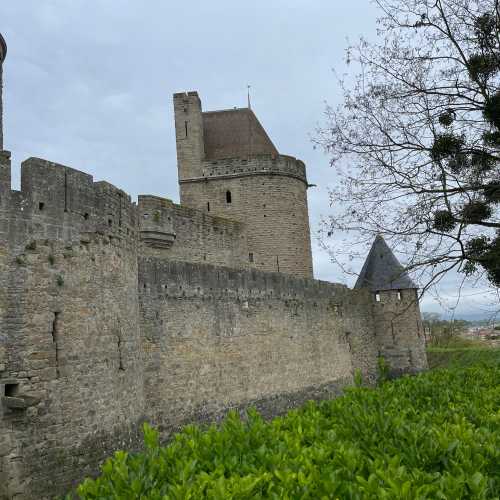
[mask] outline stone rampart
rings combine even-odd
[[[14,248],[22,248],[29,239],[44,238],[63,241],[78,241],[81,232],[97,232],[114,236],[132,242],[136,241],[137,224],[136,207],[125,192],[106,182],[94,182],[92,176],[65,166],[37,158],[30,158],[21,164],[21,191],[15,191],[10,188],[11,168],[9,152],[0,152],[0,241],[4,241]]]
[[[142,341],[140,336],[137,294],[137,254],[134,246],[124,246],[120,239],[94,234],[81,234],[78,243],[42,239],[33,240],[22,251],[10,251],[4,244],[0,245],[0,344],[3,355],[0,365],[0,498],[41,499],[63,493],[86,475],[95,473],[99,464],[116,449],[133,449],[139,441],[137,437],[144,410]]]
[[[202,211],[176,204],[167,199],[151,196],[139,196],[138,206],[141,241],[141,256],[154,256],[170,260],[226,266],[237,268],[249,268],[253,265],[249,261],[246,225],[226,218],[213,216]]]
[[[265,415],[271,416],[311,399],[332,396],[352,381],[355,370],[359,369],[367,380],[375,380],[377,355],[370,306],[371,296],[366,290],[352,291],[345,286],[273,273],[240,270],[147,258],[139,262],[139,288],[145,351],[149,355],[146,368],[146,402],[148,418],[163,430],[169,430],[192,420],[212,420],[231,407],[240,408],[255,404]]]
[[[145,419],[158,427],[167,435],[187,422],[219,419],[228,409],[255,406],[267,416],[279,414],[310,399],[332,397],[352,381],[357,369],[368,383],[376,378],[377,356],[391,350],[397,353],[390,359],[398,372],[420,370],[426,363],[414,308],[406,317],[396,314],[402,309],[393,299],[376,303],[371,292],[310,279],[307,266],[302,277],[254,269],[260,256],[256,252],[254,264],[249,259],[248,222],[239,222],[175,204],[159,197],[141,196],[136,206],[124,192],[105,182],[96,182],[87,174],[40,159],[30,159],[22,164],[21,191],[10,189],[10,158],[4,151],[0,158],[0,499],[43,499],[64,493],[87,475],[95,473],[103,459],[117,449],[136,450],[140,445],[140,426]],[[303,182],[290,176],[284,183],[257,176],[252,177],[253,196],[268,196],[263,207],[255,206],[252,217],[272,220],[274,225],[264,226],[268,238],[276,237],[280,214],[288,213],[291,228],[300,222],[296,242],[304,240],[305,215],[292,210],[295,195],[300,200],[306,190]],[[235,198],[226,213],[240,214],[253,203],[235,183],[230,185]],[[288,204],[282,205],[282,188],[289,194]],[[286,255],[279,261],[286,266]]]

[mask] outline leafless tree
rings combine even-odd
[[[340,82],[344,93],[342,105],[337,108],[328,107],[326,126],[317,132],[316,142],[325,148],[338,175],[339,183],[330,193],[333,214],[323,222],[320,241],[337,256],[347,255],[351,258],[366,252],[366,245],[378,233],[383,234],[397,251],[406,257],[406,267],[415,274],[425,290],[453,270],[463,273],[464,279],[486,278],[494,290],[500,287],[500,10],[499,0],[375,0],[382,14],[378,22],[379,43],[370,43],[363,39],[347,50],[347,62],[356,68],[357,75],[352,83]]]

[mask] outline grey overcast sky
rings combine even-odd
[[[336,181],[324,152],[313,149],[310,138],[318,124],[322,124],[325,102],[339,104],[340,95],[332,69],[341,74],[345,71],[343,56],[347,44],[362,35],[370,39],[375,38],[377,10],[368,0],[222,0],[179,2],[168,0],[2,0],[0,7],[0,30],[8,43],[8,55],[4,67],[5,147],[13,153],[13,188],[19,188],[19,162],[31,156],[42,157],[92,174],[95,180],[107,180],[131,194],[154,194],[178,201],[178,195],[172,101],[172,93],[185,90],[198,90],[204,111],[246,106],[246,85],[251,84],[252,107],[280,152],[299,157],[307,163],[309,181],[318,185],[308,192],[313,242],[315,276],[320,279],[353,283],[331,264],[328,255],[317,246],[315,237],[321,216],[330,212],[326,186]],[[458,310],[458,316],[480,316],[489,299],[481,287],[463,290],[467,297]],[[441,295],[452,306],[458,279],[452,277],[442,286]],[[441,306],[430,296],[423,301],[424,310],[441,311]]]

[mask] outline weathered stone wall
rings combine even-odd
[[[254,403],[268,416],[315,397],[328,397],[352,381],[354,370],[359,368],[367,380],[374,380],[376,368],[376,347],[373,332],[369,292],[353,291],[341,285],[290,277],[285,275],[164,261],[150,257],[139,263],[139,290],[147,361],[146,372],[146,405],[148,418],[162,429],[167,430],[194,419],[213,419],[230,407],[243,407]]]
[[[182,201],[188,206],[207,211],[209,205],[210,213],[245,223],[248,242],[248,252],[252,253],[255,267],[263,271],[280,272],[308,278],[312,278],[312,261],[307,200],[307,184],[295,176],[285,176],[260,173],[253,175],[234,175],[206,178],[202,181],[181,183]],[[230,192],[231,202],[227,201],[227,192]]]
[[[427,369],[427,362],[422,322],[418,303],[417,290],[413,289],[395,290],[380,291],[373,295],[373,314],[375,330],[379,353],[388,363],[391,374],[395,376],[405,373],[412,373]]]
[[[138,204],[142,246],[140,255],[160,257],[164,259],[197,263],[202,263],[239,268],[249,268],[254,266],[248,259],[248,247],[245,224],[221,217],[212,216],[202,211],[172,203],[169,199],[140,195]],[[171,235],[170,245],[161,244],[159,239],[155,242],[152,237],[153,233],[159,234],[162,242],[166,240],[166,235]]]
[[[41,498],[63,491],[83,475],[95,472],[99,462],[116,448],[130,447],[137,434],[137,423],[142,419],[142,366],[137,293],[137,210],[126,193],[105,182],[94,183],[90,175],[33,157],[22,164],[21,191],[10,191],[10,154],[3,151],[0,155],[0,399],[0,498]]]
[[[99,462],[116,449],[134,447],[144,408],[142,346],[140,337],[137,292],[137,261],[136,246],[108,236],[93,235],[81,236],[80,242],[74,244],[35,239],[21,252],[8,252],[3,244],[0,248],[2,350],[4,357],[0,374],[1,407],[0,416],[0,498],[43,498],[63,492],[86,475],[95,473]]]
[[[11,191],[10,186],[11,173],[10,154],[4,151],[0,153],[0,241],[5,241],[12,249],[22,249],[32,238],[46,238],[54,240],[79,242],[80,232],[91,232],[108,233],[116,237],[132,241],[137,240],[137,208],[125,192],[106,182],[93,182],[92,176],[74,169],[36,158],[30,158],[21,164],[21,191]]]

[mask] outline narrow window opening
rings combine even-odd
[[[5,384],[5,386],[4,393],[6,397],[14,397],[18,395],[19,393],[19,384],[15,383],[8,383],[10,384]]]
[[[59,327],[59,318],[60,312],[54,312],[54,316],[52,324],[52,328],[51,333],[54,346],[55,353],[56,375],[59,379],[59,349],[58,345]]]
[[[39,202],[39,210],[42,211],[43,211],[45,205],[44,202]]]
[[[249,262],[252,263],[254,262],[254,255],[251,251],[249,254]]]
[[[89,219],[89,214],[87,213],[84,214],[84,219],[87,220]]]
[[[397,300],[400,301],[402,300],[401,290],[398,290],[397,293]]]
[[[207,257],[206,258],[206,254],[203,255],[203,260],[206,261]]]
[[[226,203],[230,204],[231,202],[232,204],[232,196],[231,191],[227,190],[229,191],[226,191]]]
[[[207,202],[207,212],[211,211],[210,210],[210,202]]]
[[[122,225],[122,201],[123,195],[120,191],[119,196],[119,227],[123,226]]]
[[[189,122],[185,121],[185,136],[187,139],[188,135],[188,123]]]
[[[380,302],[381,301],[381,297],[379,292],[375,292],[375,298],[376,302]]]
[[[117,342],[119,357],[119,371],[125,371],[124,364],[123,366],[122,349],[122,342],[121,335],[118,335],[117,338]]]
[[[111,227],[113,222],[112,223],[112,219],[108,219],[108,226]]]
[[[67,171],[65,171],[64,176],[64,212],[68,212],[68,192]]]
[[[276,256],[277,272],[280,272],[279,260],[279,256]]]

